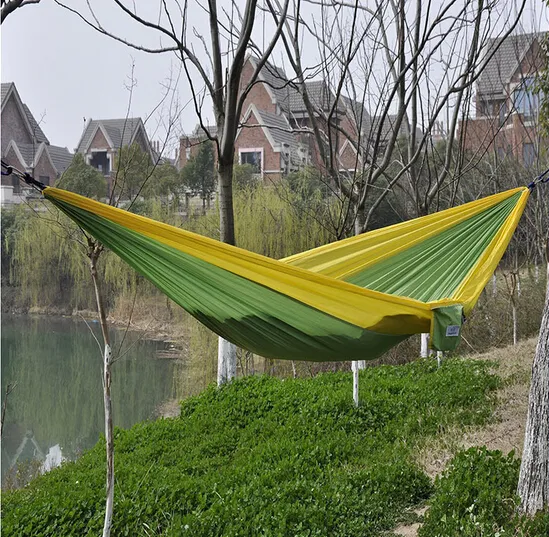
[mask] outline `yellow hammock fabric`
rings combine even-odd
[[[288,359],[333,360],[367,359],[376,357],[411,334],[431,331],[435,348],[446,350],[456,347],[461,327],[462,313],[468,314],[497,266],[515,230],[529,195],[528,188],[517,188],[457,207],[330,244],[278,261],[177,228],[62,190],[48,187],[43,194],[84,229],[120,256],[180,305],[218,334],[242,347],[267,357]]]

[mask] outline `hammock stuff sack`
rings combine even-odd
[[[235,247],[56,188],[46,187],[43,195],[86,231],[118,255],[169,297],[217,334],[243,348],[265,357],[290,360],[337,361],[374,359],[412,334],[430,332],[432,348],[451,351],[458,343],[463,319],[473,307],[497,266],[519,221],[529,194],[528,188],[517,188],[430,215],[359,235],[280,260],[276,260]]]

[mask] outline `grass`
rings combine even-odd
[[[355,408],[352,402],[352,379],[350,373],[323,374],[311,379],[282,380],[269,377],[247,377],[221,389],[210,388],[201,395],[183,401],[179,418],[139,424],[127,431],[116,430],[116,471],[114,535],[271,536],[376,536],[394,527],[403,512],[425,501],[434,490],[431,481],[414,460],[414,452],[429,439],[453,427],[486,423],[494,408],[494,392],[500,383],[487,362],[451,359],[438,371],[433,361],[421,361],[402,366],[385,366],[361,371],[361,407]],[[68,463],[31,483],[26,489],[2,494],[2,526],[7,535],[98,535],[102,525],[104,501],[104,446],[102,442],[75,463]]]
[[[473,537],[492,536],[541,537],[549,535],[549,511],[541,512],[532,518],[517,515],[517,507],[520,503],[516,493],[519,474],[520,462],[511,451],[506,457],[498,450],[492,451],[482,448],[473,447],[458,453],[444,473],[435,479],[435,489],[425,521],[419,531],[419,537]]]

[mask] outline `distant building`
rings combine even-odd
[[[310,119],[303,97],[293,82],[288,79],[284,70],[267,62],[260,71],[257,81],[251,88],[246,97],[235,142],[235,163],[252,165],[263,180],[274,180],[310,165],[322,170],[318,144],[310,128]],[[324,80],[306,81],[307,93],[315,110],[317,122],[328,143],[328,126],[326,118],[330,116],[332,125],[330,143],[338,161],[338,170],[352,173],[358,166],[362,166],[362,159],[371,152],[380,125],[379,118],[372,118],[361,102],[342,96],[335,107],[335,95]],[[180,139],[179,167],[183,168],[191,157],[195,155],[200,144],[209,138],[199,124],[190,136],[185,136]],[[244,65],[242,75],[242,88],[247,87],[257,65],[257,59],[250,55]],[[393,131],[394,116],[388,116],[383,123],[378,148],[382,148]],[[205,126],[210,136],[215,137],[218,129],[214,126]]]
[[[53,185],[55,181],[70,165],[73,156],[67,148],[51,145],[47,137],[27,106],[23,103],[14,83],[1,83],[1,147],[2,159],[19,170],[29,173],[46,185]],[[20,181],[14,176],[2,176],[2,204],[22,202]]]
[[[112,177],[115,170],[115,158],[119,150],[123,147],[136,144],[146,153],[150,153],[151,159],[156,160],[156,154],[146,132],[144,124],[141,118],[125,118],[121,119],[88,120],[76,149],[77,153],[83,154],[87,163],[102,173],[107,179],[110,189]]]
[[[475,101],[475,117],[461,123],[460,128],[464,137],[465,148],[478,153],[493,152],[501,161],[505,158],[513,158],[530,167],[537,158],[542,141],[538,129],[538,120],[540,97],[534,91],[534,83],[536,75],[544,66],[543,51],[540,44],[546,35],[542,33],[511,35],[505,39],[492,39],[488,44],[485,57],[490,58],[477,83]]]

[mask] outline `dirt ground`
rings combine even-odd
[[[510,346],[474,356],[472,358],[494,361],[497,365],[494,370],[504,380],[497,394],[498,403],[493,421],[485,427],[474,427],[464,430],[452,430],[428,444],[418,454],[418,461],[429,476],[433,477],[442,472],[457,451],[474,446],[484,446],[492,450],[500,450],[506,454],[515,449],[516,456],[521,457],[524,435],[524,427],[526,420],[532,361],[534,356],[537,338],[532,338],[521,342],[516,346]],[[421,523],[417,523],[402,525],[393,530],[395,535],[406,537],[416,537]],[[427,509],[423,508],[414,512],[421,518]]]

